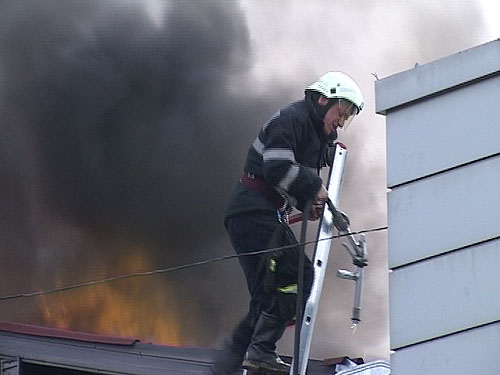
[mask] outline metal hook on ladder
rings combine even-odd
[[[353,264],[357,266],[357,270],[354,272],[347,270],[341,269],[337,271],[337,276],[343,279],[351,280],[355,281],[355,286],[354,301],[351,320],[352,322],[352,328],[355,329],[361,320],[360,313],[361,315],[361,303],[362,287],[364,268],[368,264],[366,244],[366,240],[364,234],[360,235],[359,241],[355,239],[353,235],[349,233],[348,238],[350,242],[350,246],[346,243],[342,243],[342,245],[347,251],[352,258]]]

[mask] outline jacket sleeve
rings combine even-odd
[[[303,133],[303,125],[299,121],[291,116],[281,113],[280,116],[273,118],[261,132],[257,140],[262,142],[262,148],[263,168],[264,178],[278,190],[284,192],[296,200],[296,208],[302,210],[307,202],[315,197],[321,186],[322,180],[312,169],[299,164],[296,160],[297,148],[301,145],[300,138]]]

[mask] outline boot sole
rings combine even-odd
[[[277,369],[273,368],[267,367],[267,364],[263,363],[254,362],[245,360],[242,365],[243,368],[247,370],[247,375],[265,375],[267,374],[272,375],[276,375],[289,374],[290,368]]]
[[[247,372],[247,375],[278,375],[289,374],[289,371],[284,372],[282,371],[270,370],[259,368],[261,369],[250,369],[246,368]]]

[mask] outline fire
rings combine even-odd
[[[153,342],[174,345],[182,344],[180,328],[178,322],[179,316],[172,295],[161,280],[161,275],[150,277],[136,277],[58,293],[39,297],[41,301],[40,306],[45,325],[53,327],[93,333],[139,338]],[[138,250],[129,254],[121,256],[113,266],[109,266],[102,278],[118,275],[140,272],[152,269],[146,258]],[[111,268],[120,272],[111,272]]]

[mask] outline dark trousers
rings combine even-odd
[[[269,254],[242,256],[238,258],[246,279],[251,298],[248,313],[234,329],[231,340],[231,345],[235,355],[239,358],[240,363],[251,341],[255,326],[262,312],[277,316],[282,316],[283,306],[283,300],[275,289],[266,288]],[[226,222],[226,226],[231,242],[236,253],[243,254],[259,250],[297,244],[297,240],[288,225],[279,222],[276,213],[263,213],[243,214],[228,218]],[[278,260],[278,268],[283,265],[282,270],[275,281],[282,286],[297,282],[298,260],[299,251],[297,247],[292,247],[272,253]],[[306,301],[311,289],[313,277],[313,268],[310,260],[306,256],[304,272],[304,301]],[[286,324],[288,320],[292,319],[293,315],[283,319],[281,324]],[[294,305],[296,297],[291,301]]]

